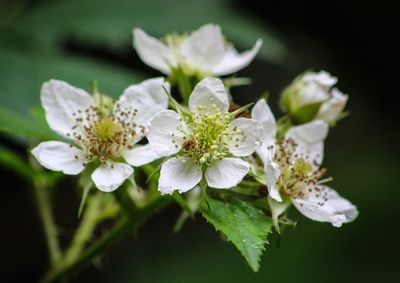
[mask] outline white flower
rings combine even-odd
[[[209,187],[220,189],[228,189],[237,185],[249,171],[249,164],[238,157],[244,157],[253,153],[259,146],[264,137],[262,125],[257,120],[241,118],[234,119],[234,115],[228,112],[228,98],[221,80],[213,78],[204,78],[194,89],[189,100],[189,107],[190,113],[180,115],[173,110],[166,110],[157,114],[151,122],[148,136],[149,144],[154,151],[163,156],[174,156],[166,161],[161,168],[161,175],[159,181],[159,191],[163,194],[170,194],[174,191],[185,192],[195,187],[203,179],[203,171]]]
[[[352,221],[357,217],[358,213],[357,208],[347,200],[343,198],[334,190],[322,184],[321,178],[325,172],[325,169],[319,167],[323,159],[323,142],[327,135],[328,131],[328,126],[324,121],[318,120],[289,129],[282,141],[274,141],[273,134],[276,130],[275,120],[265,100],[259,100],[253,109],[252,113],[252,117],[257,120],[261,121],[267,134],[262,146],[257,152],[263,161],[265,166],[266,180],[270,196],[274,201],[281,202],[285,199],[290,199],[296,208],[304,215],[312,220],[324,222],[330,222],[334,226],[339,227],[344,223]]]
[[[338,89],[333,87],[337,82],[337,78],[324,71],[317,72],[319,73],[308,72],[298,77],[283,93],[283,105],[288,112],[300,123],[303,123],[319,119],[332,124],[339,118],[344,108],[347,101],[347,96],[342,94]]]
[[[216,75],[221,76],[233,73],[249,65],[258,52],[262,44],[261,38],[259,39],[251,50],[240,53],[230,44],[226,42],[219,26],[212,24],[207,24],[188,35],[167,34],[162,40],[151,37],[138,27],[133,30],[134,39],[133,44],[139,56],[143,62],[167,75],[171,75],[174,70],[180,69],[187,75],[197,75],[201,77],[212,76]]]
[[[97,188],[103,191],[112,191],[119,187],[133,172],[132,166],[140,166],[161,157],[151,150],[149,145],[136,145],[145,135],[148,129],[148,125],[153,116],[160,111],[167,109],[168,105],[168,99],[162,88],[163,83],[169,88],[168,84],[164,82],[163,78],[148,79],[140,84],[129,86],[114,105],[104,102],[105,97],[98,94],[96,99],[83,90],[72,86],[63,81],[51,80],[43,84],[41,91],[41,102],[46,114],[46,118],[50,128],[66,139],[73,141],[75,145],[57,141],[47,141],[41,143],[31,151],[41,165],[51,170],[58,171],[71,175],[76,175],[83,171],[88,163],[98,160],[101,165],[92,173],[92,179]],[[121,162],[123,158],[128,164]]]

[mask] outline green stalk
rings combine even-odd
[[[50,265],[53,269],[57,269],[62,257],[62,253],[59,246],[57,229],[55,223],[52,212],[50,204],[50,199],[48,194],[45,177],[38,175],[33,179],[34,190],[40,217],[41,217],[47,245],[49,255]]]
[[[92,195],[89,201],[81,223],[74,237],[70,246],[66,252],[63,260],[63,264],[67,265],[73,262],[80,254],[88,241],[91,237],[94,229],[96,228],[98,215],[100,212],[101,214],[100,207],[102,199],[102,193]]]
[[[96,257],[100,255],[116,241],[122,238],[127,233],[135,229],[148,218],[171,202],[171,197],[163,197],[161,196],[154,199],[144,207],[136,209],[135,213],[123,218],[109,231],[100,238],[91,246],[80,254],[80,256],[76,258],[71,262],[63,264],[60,268],[51,270],[42,281],[44,283],[56,282],[66,278],[73,273],[87,265]]]

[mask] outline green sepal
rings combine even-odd
[[[301,107],[295,111],[290,114],[292,121],[296,124],[303,124],[309,122],[313,120],[317,114],[321,106],[324,102],[325,101],[321,101],[315,103],[307,104]]]
[[[188,203],[184,197],[179,193],[178,192],[174,192],[172,195],[172,198],[180,205],[182,209],[186,212],[193,218],[194,216],[194,214]]]
[[[291,204],[290,200],[284,198],[281,203],[273,199],[269,196],[268,197],[268,204],[270,208],[272,216],[273,223],[275,228],[278,233],[280,233],[279,222],[279,216],[283,214]]]
[[[86,203],[87,197],[89,194],[89,192],[93,185],[93,182],[91,178],[91,174],[92,170],[85,170],[81,176],[79,180],[79,185],[82,189],[82,196],[79,207],[78,214],[78,218],[80,218],[83,211],[84,207]]]

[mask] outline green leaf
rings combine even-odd
[[[254,271],[258,271],[260,258],[267,242],[267,235],[272,232],[272,220],[268,217],[259,209],[247,202],[236,199],[232,199],[225,201],[209,197],[207,200],[210,207],[203,200],[200,204],[200,209],[204,218],[214,226],[216,230],[222,232],[238,249],[245,258],[250,266]]]
[[[282,61],[286,53],[286,49],[274,33],[266,27],[262,20],[250,15],[241,9],[235,7],[234,1],[222,0],[183,1],[179,0],[163,1],[154,0],[138,1],[118,1],[117,5],[114,0],[82,0],[78,1],[43,1],[25,10],[13,24],[13,29],[20,34],[26,34],[36,39],[41,43],[51,48],[68,39],[92,45],[108,46],[116,51],[120,51],[131,45],[133,27],[141,27],[153,35],[160,36],[174,31],[181,32],[189,32],[208,22],[220,24],[228,39],[236,43],[243,48],[250,48],[255,42],[257,38],[262,38],[264,43],[260,54],[261,58],[277,63]]]
[[[34,109],[25,115],[18,113],[15,111],[6,108],[0,105],[0,132],[4,132],[15,137],[15,136],[22,137],[30,137],[42,139],[50,139],[55,138],[61,139],[53,132],[52,132],[45,122],[43,110],[39,109]]]
[[[12,151],[1,146],[0,147],[0,165],[1,165],[6,168],[12,170],[21,176],[29,180],[30,180],[35,173],[33,169],[29,166],[28,162],[16,153]]]

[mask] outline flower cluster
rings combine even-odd
[[[265,182],[268,188],[272,213],[276,219],[282,212],[282,204],[285,208],[290,201],[304,215],[316,221],[330,222],[335,226],[339,227],[344,223],[354,220],[357,216],[358,212],[355,206],[343,198],[335,191],[324,184],[327,179],[322,179],[327,170],[320,167],[323,159],[324,141],[328,133],[328,124],[322,120],[317,120],[301,125],[290,128],[281,140],[276,140],[276,123],[272,113],[265,100],[259,100],[252,111],[252,117],[263,123],[264,129],[267,134],[262,147],[256,151],[264,164],[265,176]]]
[[[42,84],[41,100],[49,126],[62,137],[64,141],[45,141],[33,148],[32,153],[41,165],[48,169],[71,175],[78,175],[84,170],[89,173],[94,184],[100,191],[111,192],[121,186],[128,178],[134,183],[133,167],[139,167],[150,178],[157,176],[158,197],[169,193],[183,202],[190,196],[190,208],[195,211],[211,197],[222,201],[236,199],[258,209],[273,222],[277,231],[291,204],[305,216],[315,221],[328,222],[337,227],[354,220],[358,214],[357,208],[326,184],[333,178],[325,177],[327,170],[323,167],[324,143],[329,131],[337,121],[345,116],[344,110],[348,97],[334,87],[338,80],[326,72],[306,72],[295,79],[282,93],[281,100],[284,116],[276,120],[266,101],[262,98],[248,111],[252,104],[242,107],[233,105],[226,86],[218,76],[229,75],[249,65],[261,47],[261,40],[257,41],[251,50],[240,53],[224,38],[218,25],[208,24],[189,34],[168,34],[159,40],[148,35],[138,27],[133,30],[135,49],[143,62],[165,74],[168,78],[154,78],[128,87],[116,101],[96,90],[91,94],[56,79]],[[196,78],[188,94],[175,92],[182,84],[191,78]],[[151,162],[156,166],[141,168]],[[141,142],[146,138],[148,143]]]

